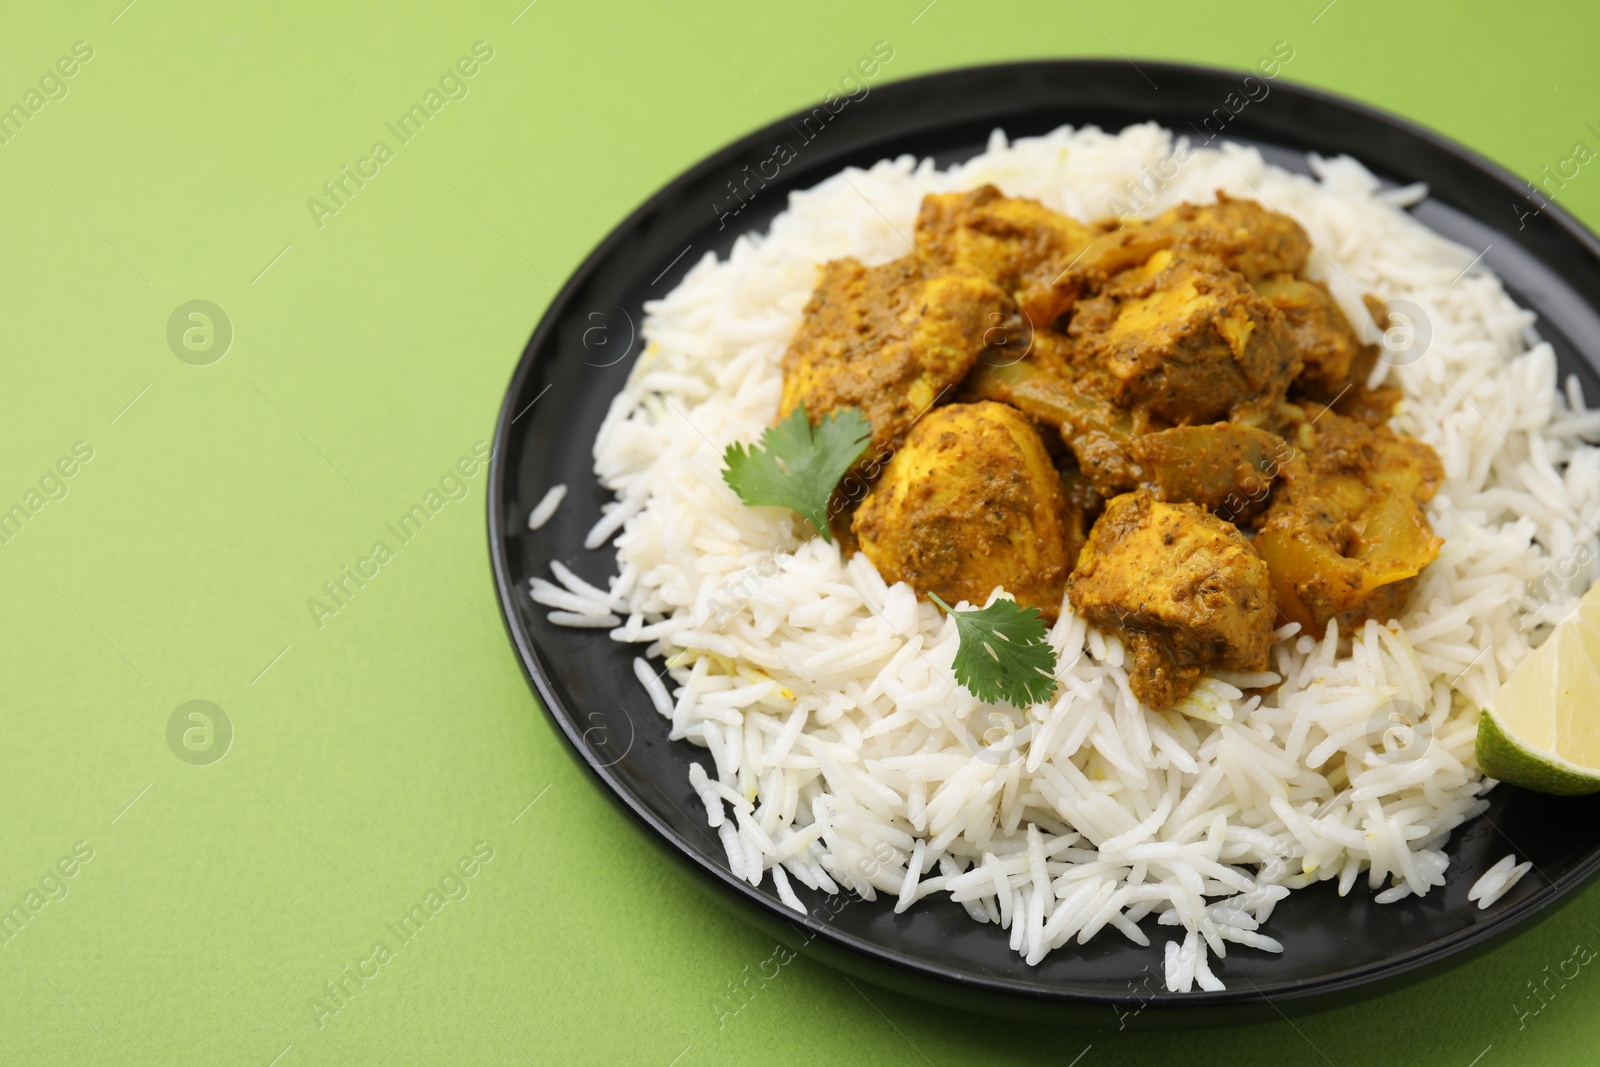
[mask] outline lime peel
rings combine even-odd
[[[1485,708],[1480,716],[1475,751],[1477,766],[1489,777],[1533,791],[1562,796],[1574,796],[1600,792],[1600,772],[1587,771],[1559,755],[1519,743],[1500,722],[1493,709]]]
[[[1477,767],[1489,777],[1538,792],[1568,796],[1600,792],[1600,584],[1586,592],[1575,611],[1558,623],[1547,639],[1514,670],[1480,714],[1475,745]]]

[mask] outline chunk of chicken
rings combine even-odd
[[[1023,316],[1037,326],[1049,326],[1074,307],[1083,294],[1098,291],[1117,273],[1146,262],[1156,252],[1171,248],[1177,236],[1169,230],[1158,230],[1138,221],[1120,228],[1099,234],[1092,239],[1052,278],[1040,274],[1016,292],[1016,299]]]
[[[915,424],[854,516],[854,530],[862,550],[888,582],[905,581],[921,594],[935,593],[952,605],[962,600],[981,605],[998,585],[1022,605],[1037,607],[1050,622],[1059,614],[1068,569],[1063,484],[1032,424],[1017,411],[999,403],[981,402],[938,407]]]
[[[826,263],[800,326],[784,357],[779,417],[786,417],[802,401],[813,424],[826,413],[847,406],[859,408],[871,422],[873,452],[887,455],[911,423],[965,376],[985,346],[985,331],[1002,318],[1006,296],[976,269],[956,264],[931,277],[924,276],[912,255],[869,269],[851,257]]]
[[[1136,437],[1131,443],[1132,454],[1141,468],[1143,484],[1159,501],[1195,503],[1234,523],[1260,511],[1265,505],[1278,468],[1292,456],[1294,450],[1279,436],[1243,423],[1218,423],[1204,426],[1181,426]]]
[[[1251,281],[1279,273],[1297,275],[1305,269],[1311,243],[1293,220],[1249,200],[1234,199],[1219,191],[1217,203],[1205,205],[1183,203],[1150,220],[1132,219],[1088,242],[1055,277],[1037,276],[1016,295],[1023,313],[1035,323],[1046,326],[1074,307],[1083,295],[1099,290],[1115,273],[1141,264],[1163,248],[1215,255],[1228,267]]]
[[[1182,203],[1151,220],[1152,230],[1170,232],[1176,236],[1176,247],[1217,255],[1229,267],[1252,281],[1279,274],[1298,275],[1304,271],[1311,249],[1309,239],[1292,219],[1248,199],[1236,199],[1219,190],[1214,204]]]
[[[1379,354],[1376,346],[1362,344],[1347,318],[1323,282],[1302,280],[1280,274],[1254,282],[1255,291],[1282,313],[1293,343],[1303,363],[1303,369],[1293,384],[1308,396],[1327,401],[1331,401],[1367,378]]]
[[[1208,671],[1215,669],[1250,671],[1266,668],[1274,629],[1275,604],[1266,566],[1239,529],[1194,504],[1165,504],[1143,490],[1113,498],[1095,526],[1066,587],[1073,610],[1100,629],[1122,635],[1131,654],[1130,685],[1135,695],[1149,708],[1165,709],[1188,694]]]
[[[1070,445],[1082,471],[1100,495],[1108,497],[1144,485],[1166,502],[1197,502],[1234,520],[1254,515],[1264,505],[1276,467],[1286,458],[1284,442],[1269,430],[1283,421],[1276,410],[1286,379],[1276,375],[1251,402],[1236,406],[1241,422],[1172,427],[1170,421],[1142,406],[1124,407],[1112,401],[1122,384],[1106,364],[1081,356],[1071,337],[1047,328],[1035,330],[1030,348],[1009,363],[980,362],[963,383],[962,396],[1010,403],[1041,424],[1057,427]],[[1152,259],[1149,269],[1159,267],[1161,259]],[[1088,304],[1079,315],[1092,314]],[[1173,398],[1175,407],[1185,398]]]
[[[1095,362],[1113,381],[1113,401],[1125,408],[1142,407],[1174,424],[1195,424],[1245,417],[1275,405],[1301,368],[1280,314],[1216,257],[1192,252],[1161,250],[1140,267],[1119,273],[1099,294],[1078,304],[1068,330],[1077,343],[1079,362]]]
[[[1041,277],[1046,280],[1055,276],[1094,235],[1095,230],[1032,199],[1005,196],[993,185],[986,184],[963,193],[931,194],[923,199],[915,229],[915,245],[919,256],[941,268],[963,263],[977,268],[1009,294]]]
[[[1368,617],[1391,618],[1402,609],[1417,574],[1437,557],[1442,541],[1433,532],[1422,505],[1433,496],[1444,474],[1439,458],[1427,444],[1380,426],[1371,426],[1317,405],[1306,406],[1311,419],[1301,426],[1294,442],[1298,454],[1284,465],[1271,505],[1259,521],[1255,547],[1269,567],[1283,616],[1319,636],[1331,619],[1338,618],[1345,627]]]

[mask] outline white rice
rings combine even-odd
[[[554,515],[566,496],[567,486],[562,482],[550,488],[530,513],[528,520],[528,530],[537,530],[543,527]]]
[[[1480,910],[1486,909],[1505,895],[1532,867],[1531,861],[1518,864],[1515,852],[1504,857],[1486,871],[1474,884],[1468,894],[1468,901],[1476,901]]]
[[[1155,928],[1179,928],[1163,949],[1168,989],[1221,988],[1208,960],[1236,946],[1282,951],[1262,929],[1289,890],[1332,878],[1344,894],[1362,880],[1381,902],[1427,893],[1445,880],[1449,831],[1482,810],[1489,785],[1472,764],[1477,711],[1593,577],[1591,561],[1543,602],[1530,605],[1524,589],[1581,544],[1600,549],[1586,516],[1600,507],[1600,454],[1579,438],[1600,430],[1573,382],[1560,394],[1552,351],[1490,273],[1464,270],[1475,255],[1423,228],[1401,210],[1419,191],[1380,193],[1376,179],[1353,159],[1311,159],[1317,180],[1279,170],[1238,145],[1196,152],[1148,209],[1211,199],[1219,188],[1293,215],[1318,248],[1315,266],[1356,323],[1371,327],[1359,294],[1411,301],[1431,322],[1432,346],[1409,366],[1377,368],[1406,390],[1395,426],[1432,444],[1448,472],[1429,514],[1446,547],[1422,576],[1403,618],[1316,640],[1281,628],[1268,675],[1212,678],[1177,710],[1150,713],[1131,696],[1122,645],[1065,610],[1051,632],[1061,686],[1053,700],[1025,709],[983,705],[952,679],[955,625],[903,585],[887,586],[864,555],[845,561],[834,544],[798,538],[788,511],[745,507],[719,476],[725,445],[756,440],[777,413],[781,358],[825,260],[851,254],[872,265],[906,254],[921,197],[990,182],[1086,220],[1110,213],[1107,203],[1174,149],[1169,132],[1148,124],[1112,136],[1090,128],[1009,143],[998,131],[984,154],[947,172],[907,157],[844,173],[793,197],[768,234],[740,237],[724,262],[707,254],[672,293],[646,306],[648,346],[595,441],[596,474],[617,496],[585,544],[616,538],[619,569],[608,590],[533,580],[533,598],[573,626],[617,626],[612,635],[669,658],[671,696],[647,669],[639,679],[678,737],[709,750],[689,772],[736,875],[758,885],[769,870],[781,900],[800,910],[792,885],[895,899],[897,911],[939,894],[1008,931],[1011,947],[1033,965],[1051,951],[1115,931],[1143,946]],[[1509,869],[1481,895],[1494,899],[1515,880]]]

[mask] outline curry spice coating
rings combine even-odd
[[[921,594],[935,593],[952,605],[964,600],[981,607],[997,586],[1005,589],[1022,606],[1036,607],[1051,622],[1059,615],[1069,563],[1065,500],[1062,481],[1033,425],[1015,409],[991,401],[938,407],[916,423],[887,465],[880,480],[856,511],[853,527],[861,548],[887,582],[905,581]]]
[[[1008,295],[1036,280],[1049,281],[1094,237],[1096,230],[1031,199],[1007,197],[994,186],[987,184],[962,193],[930,194],[923,199],[915,227],[915,247],[924,262],[940,270],[958,264],[972,265],[997,282]]]
[[[1251,282],[1277,274],[1300,275],[1306,267],[1311,249],[1310,241],[1294,221],[1251,200],[1234,198],[1219,190],[1217,200],[1210,204],[1183,203],[1159,215],[1148,224],[1152,230],[1176,234],[1176,246],[1214,255]]]
[[[1184,698],[1211,670],[1258,671],[1268,666],[1277,610],[1264,562],[1238,528],[1196,505],[1164,503],[1142,490],[1112,499],[1095,525],[1067,585],[1068,596],[1075,610],[1098,629],[1122,635],[1131,654],[1130,689],[1148,708],[1161,710]]]
[[[1279,467],[1292,456],[1292,448],[1279,436],[1244,423],[1218,423],[1199,426],[1181,426],[1140,436],[1131,443],[1132,450],[1142,472],[1143,484],[1159,501],[1197,503],[1229,521],[1237,522],[1262,510]]]
[[[1068,330],[1078,345],[1079,358],[1097,361],[1114,381],[1114,401],[1125,408],[1141,407],[1175,424],[1206,423],[1250,414],[1277,403],[1302,366],[1281,316],[1218,258],[1202,253],[1164,250],[1153,254],[1145,264],[1119,274],[1097,295],[1079,304]]]
[[[1152,219],[1124,219],[1113,229],[1094,238],[1064,271],[1049,279],[1036,279],[1017,296],[1022,309],[1037,325],[1047,325],[1072,309],[1082,293],[1095,291],[1118,272],[1142,263],[1159,250],[1175,249],[1213,255],[1250,282],[1276,274],[1298,275],[1305,269],[1311,248],[1310,242],[1294,221],[1251,200],[1231,198],[1219,190],[1215,204],[1181,204]]]
[[[852,257],[826,263],[798,330],[783,358],[783,381],[779,418],[788,416],[801,402],[814,425],[828,412],[845,407],[858,407],[871,422],[873,451],[887,455],[911,424],[965,377],[984,348],[986,331],[1003,316],[1006,297],[996,284],[974,268],[958,265],[925,277],[915,256],[909,255],[876,267],[866,267]]]
[[[1443,465],[1430,445],[1382,426],[1371,426],[1318,405],[1307,405],[1308,419],[1295,436],[1296,456],[1285,464],[1270,507],[1259,520],[1255,546],[1268,563],[1283,615],[1319,636],[1331,619],[1339,618],[1342,628],[1372,616],[1385,621],[1401,609],[1419,572],[1436,558],[1443,541],[1433,533],[1424,508],[1444,477]]]
[[[1294,385],[1309,396],[1330,401],[1367,377],[1377,357],[1378,347],[1363,344],[1324,283],[1295,278],[1289,275],[1277,275],[1255,282],[1256,292],[1281,312],[1304,366]]]

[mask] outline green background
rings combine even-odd
[[[1282,3],[807,3],[768,10],[713,0],[650,0],[631,5],[512,0],[354,5],[97,0],[0,15],[0,105],[18,101],[76,40],[95,54],[0,152],[4,219],[0,510],[20,502],[79,440],[94,454],[0,550],[0,911],[17,906],[79,841],[94,853],[0,950],[0,1064],[680,1063],[1296,1063],[1521,1064],[1589,1062],[1600,1031],[1600,979],[1587,966],[1537,1012],[1526,985],[1600,939],[1600,888],[1511,945],[1446,976],[1362,1007],[1246,1029],[1166,1036],[1067,1032],[934,1010],[797,959],[737,1011],[730,987],[773,955],[773,943],[735,924],[639,840],[569,761],[526,690],[495,610],[484,537],[484,473],[319,629],[305,604],[490,431],[513,362],[557,285],[612,226],[664,181],[732,138],[819,98],[879,39],[896,50],[883,78],[1021,57],[1121,54],[1247,67],[1282,39],[1296,50],[1283,75],[1406,114],[1529,176],[1567,157],[1600,111],[1591,5],[1480,0],[1414,5],[1347,0]],[[319,229],[305,204],[480,39],[495,50],[468,87]],[[173,709],[198,698],[222,707],[236,732],[225,759],[198,768],[176,759],[166,740]],[[165,327],[175,308],[198,298],[223,307],[236,335],[222,360],[194,367],[169,350]],[[409,943],[386,930],[480,842],[494,855]],[[383,940],[399,948],[338,1012],[318,1019],[309,1002]],[[1579,173],[1559,200],[1593,225],[1600,222],[1600,171]]]

